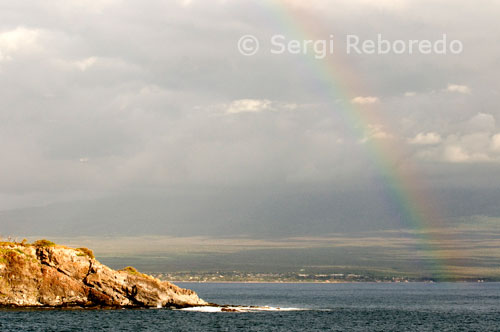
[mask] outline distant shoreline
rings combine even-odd
[[[478,281],[413,281],[398,282],[386,281],[350,281],[328,282],[314,281],[294,282],[288,281],[284,282],[278,281],[172,281],[168,280],[175,284],[175,283],[210,284],[397,284],[420,283],[426,283],[430,284],[437,283],[496,283],[500,282],[500,281],[488,281],[484,280]]]

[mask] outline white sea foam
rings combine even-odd
[[[283,307],[257,306],[226,306],[222,307],[212,306],[201,306],[197,307],[192,307],[180,309],[178,310],[184,311],[207,312],[250,312],[271,311],[295,311],[308,310],[303,308]]]
[[[179,310],[184,311],[188,311],[205,312],[220,312],[222,308],[221,307],[205,306],[201,306],[199,307],[191,307],[179,309]]]

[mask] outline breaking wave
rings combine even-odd
[[[296,311],[309,310],[303,308],[281,307],[259,306],[200,306],[196,307],[192,307],[177,309],[183,311],[206,312],[252,312],[273,311]]]

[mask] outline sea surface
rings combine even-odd
[[[500,331],[500,283],[404,283],[296,284],[202,283],[177,283],[181,286],[193,289],[204,299],[213,303],[245,306],[241,312],[221,312],[214,308],[205,308],[186,310],[151,309],[147,310],[0,310],[0,331]]]

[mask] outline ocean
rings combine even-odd
[[[178,283],[178,285],[195,290],[204,299],[213,303],[256,307],[241,308],[241,312],[214,312],[217,308],[196,308],[189,310],[168,310],[164,309],[130,310],[0,310],[0,331],[7,331],[500,331],[500,283],[398,283],[292,284],[265,283],[261,284],[243,283]]]

